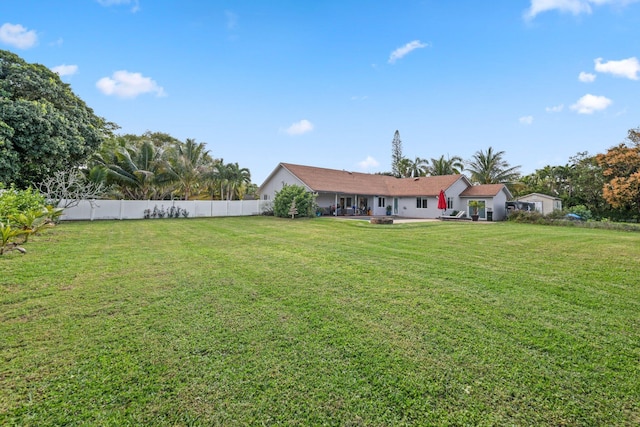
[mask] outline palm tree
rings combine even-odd
[[[92,164],[106,170],[107,184],[113,184],[123,198],[138,200],[145,200],[166,197],[171,191],[170,183],[172,179],[170,166],[164,158],[162,149],[158,148],[148,141],[144,141],[138,146],[128,145],[124,139],[106,146],[92,158]],[[95,175],[105,175],[94,171]]]
[[[205,143],[198,143],[193,139],[188,139],[183,143],[177,143],[169,155],[172,168],[172,174],[178,186],[177,191],[181,192],[185,200],[188,200],[197,189],[200,184],[204,182],[207,171],[212,165],[213,161],[205,147]]]
[[[511,167],[507,161],[503,159],[505,152],[503,151],[494,152],[491,146],[485,153],[481,150],[476,152],[468,163],[467,170],[471,173],[471,181],[481,184],[511,183],[517,180],[520,176],[519,170],[520,166]]]
[[[397,177],[400,178],[404,178],[411,177],[412,163],[412,161],[406,158],[403,158],[398,161],[396,165],[397,173]]]
[[[458,156],[448,157],[446,160],[443,154],[441,157],[437,159],[431,158],[431,164],[429,165],[427,170],[429,175],[434,176],[449,175],[460,174],[464,167],[463,159]]]
[[[219,186],[220,192],[220,200],[225,200],[225,191],[229,178],[229,174],[227,166],[224,164],[224,160],[222,159],[215,164],[211,173],[213,187]],[[212,198],[213,196],[213,190],[212,192]]]
[[[413,161],[409,161],[409,167],[408,171],[409,173],[409,177],[416,177],[427,176],[428,166],[427,160],[417,157]]]
[[[251,177],[249,169],[245,168],[240,168],[237,162],[235,163],[226,164],[227,174],[227,200],[233,200],[235,197],[239,199],[244,195],[244,191],[247,185],[251,183]]]

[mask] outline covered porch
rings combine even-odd
[[[318,193],[316,199],[316,203],[318,207],[318,212],[320,215],[343,216],[366,216],[387,215],[387,210],[386,202],[391,199],[374,195],[356,194],[333,193]]]

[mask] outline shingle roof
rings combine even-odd
[[[506,188],[503,184],[483,184],[481,185],[476,185],[469,187],[463,191],[460,195],[462,197],[493,197]]]
[[[287,163],[279,164],[298,178],[315,192],[330,192],[350,194],[396,196],[437,196],[442,188],[444,191],[460,179],[465,179],[463,175],[452,175],[412,178],[396,178],[391,176],[371,174],[291,164]]]

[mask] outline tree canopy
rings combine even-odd
[[[597,161],[603,169],[603,175],[607,181],[604,186],[603,195],[606,201],[613,207],[619,209],[628,209],[637,213],[640,212],[640,128],[630,130],[627,142],[623,143],[611,148],[606,153],[597,155]]]
[[[183,142],[167,134],[156,132],[147,132],[140,136],[128,134],[107,139],[89,161],[87,175],[92,182],[102,182],[109,191],[110,197],[130,199],[160,199],[177,198],[186,200],[195,199],[224,199],[229,200],[240,199],[257,187],[251,185],[251,175],[249,169],[240,167],[237,162],[225,164],[223,159],[214,158],[206,148],[206,144],[190,138]]]
[[[115,126],[94,114],[93,110],[74,94],[68,84],[62,82],[57,74],[40,64],[30,64],[11,52],[0,49],[0,181],[14,184],[22,188],[36,184],[56,172],[83,164],[92,153],[98,148],[105,137],[111,134]]]

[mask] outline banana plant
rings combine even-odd
[[[16,250],[24,254],[26,250],[20,246],[20,243],[15,242],[15,239],[25,234],[24,230],[12,228],[8,223],[6,224],[0,221],[0,255],[2,255],[6,252]]]

